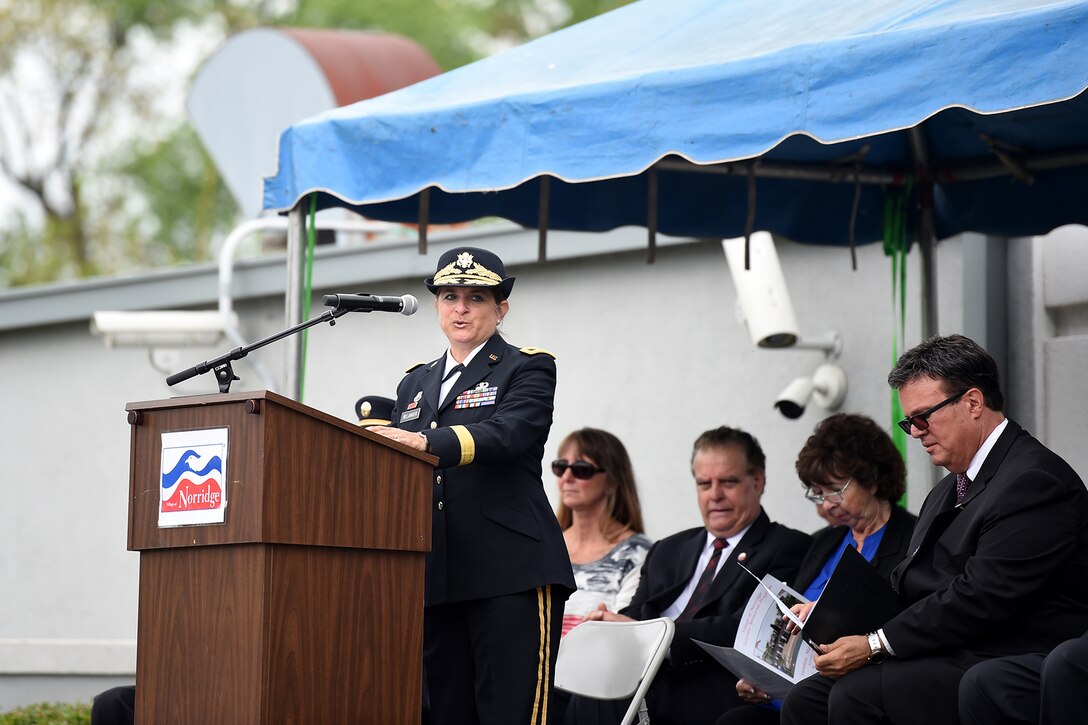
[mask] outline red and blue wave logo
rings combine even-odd
[[[216,444],[185,448],[171,469],[162,474],[161,512],[174,512],[219,509],[223,503],[223,446]]]

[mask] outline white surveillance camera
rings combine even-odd
[[[756,232],[751,235],[749,242],[749,268],[745,269],[745,238],[721,240],[737,296],[738,307],[753,344],[764,349],[784,348],[821,350],[832,359],[838,357],[842,347],[841,337],[834,330],[819,338],[803,338],[800,334],[772,235],[767,232]]]
[[[778,397],[774,405],[785,418],[794,419],[799,418],[803,413],[807,404],[813,393],[814,387],[812,379],[808,377],[797,377],[789,384]]]
[[[794,379],[777,398],[774,405],[786,418],[793,419],[799,418],[803,414],[809,400],[813,400],[821,407],[827,410],[834,410],[839,408],[845,398],[848,386],[845,371],[837,365],[828,363],[819,366],[811,377],[799,377]]]
[[[790,347],[796,344],[799,338],[798,327],[772,236],[767,232],[756,232],[751,235],[749,242],[750,267],[745,270],[745,238],[723,240],[722,244],[748,331],[753,343],[759,347],[768,348]]]
[[[98,311],[93,314],[90,325],[92,334],[102,337],[107,347],[122,346],[160,348],[202,346],[212,346],[222,339],[225,328],[222,315],[217,311]]]

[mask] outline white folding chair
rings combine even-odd
[[[644,703],[646,693],[667,653],[675,631],[674,622],[666,617],[638,622],[585,622],[572,629],[561,641],[555,671],[555,686],[570,693],[595,699],[612,700],[631,697],[632,701],[620,725],[631,725],[637,712],[639,725],[644,725],[649,722]]]

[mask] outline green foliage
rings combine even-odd
[[[100,217],[98,229],[101,235],[109,234],[114,252],[121,252],[121,259],[113,259],[112,269],[117,270],[124,260],[139,260],[139,267],[171,266],[186,262],[211,260],[214,240],[229,233],[238,215],[237,206],[195,133],[188,124],[179,124],[166,138],[151,147],[131,150],[126,157],[117,158],[104,172],[129,183],[119,185],[109,205],[118,213]],[[135,217],[124,213],[125,203],[130,202],[133,194],[144,200],[144,213]],[[155,244],[152,248],[145,242],[154,238]],[[125,224],[119,228],[116,219],[125,220]]]
[[[91,705],[86,703],[68,704],[42,703],[21,708],[5,713],[0,713],[0,725],[89,725]]]
[[[445,70],[626,4],[625,0],[274,0],[0,0],[0,143],[0,172],[21,189],[21,206],[9,211],[0,231],[0,288],[209,260],[214,240],[226,234],[235,223],[239,211],[188,123],[156,111],[158,84],[137,81],[149,51],[153,53],[195,30],[224,37],[259,24],[373,30],[400,34],[419,42]],[[119,138],[112,122],[128,117],[143,132],[143,141]]]
[[[369,0],[364,3],[357,0],[299,0],[295,10],[275,19],[275,24],[305,27],[373,30],[400,34],[414,40],[427,50],[441,67],[448,70],[479,58],[480,54],[472,47],[469,33],[477,11],[473,3],[436,0]]]

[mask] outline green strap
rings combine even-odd
[[[313,192],[310,196],[310,205],[307,229],[307,244],[305,268],[305,277],[302,304],[302,321],[308,320],[310,316],[312,295],[312,283],[315,241],[315,223],[317,199],[317,194]],[[299,403],[303,402],[306,376],[306,368],[309,328],[302,330],[302,347],[299,389]]]
[[[909,178],[901,191],[891,191],[885,194],[884,215],[884,253],[891,258],[893,326],[891,361],[892,368],[897,363],[900,349],[905,348],[906,285],[907,254],[910,245],[907,234],[905,207],[909,198],[912,184]],[[897,392],[891,389],[891,438],[906,463],[907,456],[907,436],[897,423],[905,416]],[[905,492],[899,502],[904,508],[907,504],[907,495]]]

